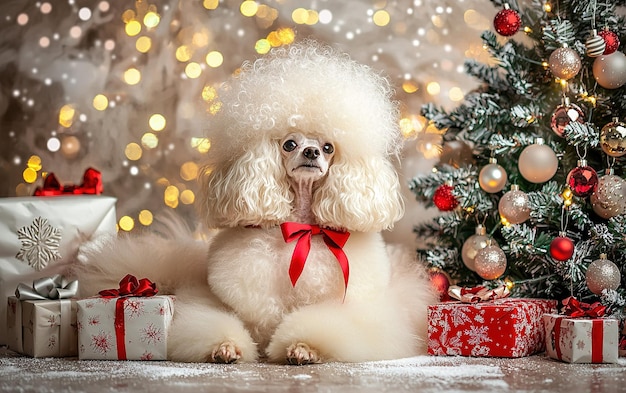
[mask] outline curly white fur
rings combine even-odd
[[[214,227],[249,225],[275,225],[285,221],[290,214],[293,196],[281,165],[278,141],[290,130],[303,130],[333,141],[338,147],[328,179],[317,191],[312,208],[320,224],[333,227],[339,224],[345,229],[366,232],[388,229],[402,216],[404,206],[400,197],[398,179],[388,157],[397,155],[402,144],[397,121],[398,110],[395,102],[391,100],[392,90],[387,80],[368,67],[353,61],[330,48],[307,42],[275,50],[271,56],[244,65],[239,75],[221,93],[222,109],[211,122],[211,142],[216,148],[211,150],[207,170],[211,174],[203,178],[205,194],[201,205],[208,225]]]
[[[286,48],[277,49],[263,59],[244,65],[240,74],[220,92],[221,110],[210,123],[212,148],[201,182],[201,216],[209,227],[221,228],[208,244],[195,241],[179,227],[172,227],[170,236],[148,235],[116,239],[97,250],[85,250],[85,263],[76,268],[84,295],[91,295],[104,288],[112,287],[127,273],[154,280],[163,292],[177,295],[173,326],[168,338],[168,354],[172,360],[217,362],[252,361],[266,357],[271,361],[301,364],[322,361],[367,361],[412,356],[423,352],[426,332],[426,305],[437,301],[426,274],[408,254],[389,251],[378,231],[391,227],[403,212],[397,176],[390,161],[400,149],[397,110],[388,81],[369,68],[330,48],[309,40]],[[306,140],[332,142],[334,150],[327,173],[316,179],[305,205],[312,224],[351,232],[343,249],[349,261],[349,282],[345,288],[342,269],[320,236],[313,236],[306,265],[294,287],[288,274],[295,243],[285,243],[278,225],[293,218],[299,191],[293,189],[293,178],[288,178],[281,156],[281,140],[295,131]]]

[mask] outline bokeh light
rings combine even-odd
[[[119,219],[118,224],[119,228],[124,231],[130,231],[134,228],[135,224],[133,218],[129,216],[125,215],[126,216],[123,216]]]
[[[153,131],[162,131],[166,126],[166,120],[164,116],[160,114],[156,113],[156,114],[151,115],[148,122],[150,127]]]
[[[130,85],[134,85],[138,84],[141,80],[141,73],[138,69],[134,68],[128,68],[124,73],[123,77],[125,82]]]

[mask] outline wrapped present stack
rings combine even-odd
[[[546,335],[546,354],[551,358],[570,363],[617,363],[618,359],[619,322],[617,319],[604,317],[606,310],[605,306],[598,302],[591,304],[580,302],[572,297],[563,300],[563,306],[562,314],[549,313],[544,316]]]
[[[531,355],[543,351],[545,344],[543,318],[544,313],[556,312],[556,300],[508,298],[509,292],[505,285],[490,291],[484,287],[466,288],[451,286],[448,294],[458,301],[447,301],[428,307],[428,355],[457,355],[479,357],[500,357],[515,358]]]
[[[139,280],[130,274],[120,281],[119,288],[100,291],[100,297],[78,300],[78,359],[139,360],[167,360],[167,338],[173,315],[173,297],[157,295],[156,285],[147,279]]]
[[[7,328],[8,349],[34,357],[69,357],[77,355],[76,299],[74,299],[78,290],[78,281],[68,281],[61,275],[36,279],[31,286],[20,284],[16,291],[16,296],[8,297]]]
[[[41,196],[0,198],[0,322],[0,345],[7,344],[7,334],[5,321],[7,317],[7,300],[20,282],[42,276],[39,272],[60,262],[70,260],[77,254],[78,247],[105,234],[115,234],[116,228],[115,198],[98,195],[103,190],[99,172],[89,167],[85,174],[82,184],[78,186],[61,186],[52,172],[47,177],[43,187],[37,189],[36,194]]]

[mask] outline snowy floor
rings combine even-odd
[[[540,355],[517,359],[442,357],[423,356],[391,361],[350,364],[337,363],[306,366],[285,366],[266,364],[213,365],[165,362],[113,361],[83,361],[57,358],[35,359],[20,356],[0,347],[0,392],[145,392],[156,393],[199,392],[287,392],[291,393],[320,392],[362,393],[373,392],[498,392],[591,392],[595,393],[614,392],[626,392],[626,358],[620,358],[620,364],[581,365],[557,362]]]

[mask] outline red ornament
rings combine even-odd
[[[494,19],[494,27],[497,33],[503,36],[511,36],[518,32],[520,28],[522,23],[521,18],[518,12],[509,8],[505,8],[497,13]]]
[[[585,160],[580,160],[577,167],[571,170],[568,175],[566,181],[574,195],[584,198],[589,196],[597,189],[598,183],[598,179],[597,172],[591,167],[587,166]]]
[[[574,251],[574,242],[563,234],[557,237],[551,242],[549,250],[551,257],[559,261],[565,261],[569,259],[573,255]]]
[[[605,49],[603,53],[604,55],[608,55],[613,53],[617,51],[620,45],[619,37],[616,33],[607,29],[605,29],[597,33],[601,37],[602,37],[605,43]]]
[[[437,208],[441,211],[451,211],[459,204],[452,192],[454,187],[446,184],[442,184],[435,192],[433,198],[433,202]]]
[[[447,273],[444,272],[438,268],[433,268],[429,270],[430,281],[433,287],[439,295],[441,301],[447,301],[451,299],[448,293],[449,288],[451,283],[451,280]]]

